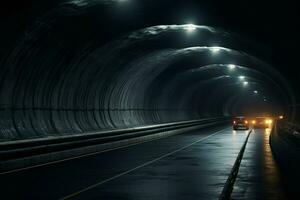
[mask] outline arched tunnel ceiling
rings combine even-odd
[[[157,25],[127,32],[103,44],[96,21],[91,21],[91,13],[103,6],[119,1],[93,1],[77,0],[64,3],[39,18],[24,33],[1,63],[0,84],[1,125],[0,139],[17,139],[46,136],[50,134],[60,135],[106,129],[129,127],[141,125],[195,119],[207,116],[224,116],[258,112],[259,109],[265,108],[264,112],[275,114],[283,112],[291,118],[296,114],[289,105],[296,103],[294,94],[284,77],[273,67],[258,56],[256,46],[239,35],[213,27],[189,24],[177,25]],[[71,23],[75,19],[79,23]]]

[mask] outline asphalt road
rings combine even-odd
[[[244,156],[240,166],[239,171],[237,178],[235,182],[233,191],[231,195],[232,200],[254,200],[252,199],[261,200],[287,200],[289,199],[286,193],[283,189],[283,183],[281,174],[278,166],[274,159],[269,142],[270,129],[254,129],[249,137],[246,149],[244,153]]]
[[[231,126],[223,127],[225,126],[190,132],[144,143],[101,153],[76,159],[0,175],[1,199],[105,199],[122,200],[149,199],[153,200],[158,199],[186,199],[216,199],[219,197],[241,147],[247,136],[247,131],[233,131]]]

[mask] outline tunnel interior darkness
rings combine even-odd
[[[103,44],[100,42],[99,33],[100,29],[92,14],[97,8],[96,2],[77,1],[77,4],[63,4],[38,19],[22,36],[1,62],[0,83],[0,140],[21,139],[81,133],[91,131],[113,129],[218,116],[231,116],[258,113],[284,114],[292,119],[295,113],[289,105],[294,102],[293,92],[282,76],[271,66],[259,58],[251,42],[232,33],[208,26],[199,26],[191,24],[179,25],[161,25],[149,27],[127,33]]]

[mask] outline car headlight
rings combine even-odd
[[[265,123],[268,124],[272,124],[274,122],[272,121],[274,120],[269,119],[265,120]]]

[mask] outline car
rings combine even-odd
[[[249,125],[248,120],[244,117],[235,117],[233,120],[233,130],[237,130],[242,129],[247,130],[249,129]]]
[[[256,117],[254,121],[252,122],[254,122],[253,125],[254,128],[270,128],[272,126],[273,122],[273,120],[269,117]]]

